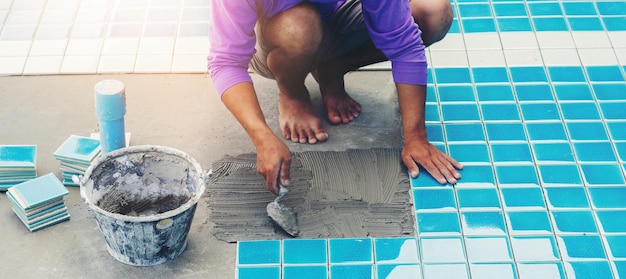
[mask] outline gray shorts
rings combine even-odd
[[[323,20],[323,38],[315,59],[314,63],[318,64],[332,58],[346,53],[362,45],[370,39],[369,35],[365,26],[362,14],[361,4],[361,0],[348,0],[332,14]],[[257,23],[256,32],[257,38],[256,51],[250,63],[250,68],[260,75],[271,79],[275,79],[267,64],[267,55],[271,49],[266,42],[264,36],[264,21]]]

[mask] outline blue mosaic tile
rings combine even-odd
[[[626,122],[608,122],[607,125],[612,139],[615,140],[626,140]]]
[[[472,72],[475,83],[496,82],[509,82],[508,72],[507,72],[506,68],[502,67],[479,67],[475,68],[472,68]]]
[[[262,241],[240,241],[237,246],[238,252],[237,250],[238,259],[237,263],[240,265],[261,264],[280,264],[281,260],[281,249],[279,240],[264,240]]]
[[[415,209],[418,211],[425,210],[446,210],[444,209],[453,210],[457,209],[456,202],[453,189],[449,187],[442,187],[439,189],[417,189],[413,191]]]
[[[283,264],[327,264],[327,245],[326,240],[322,239],[287,239],[283,241]]]
[[[487,132],[488,139],[491,141],[509,141],[513,140],[526,141],[526,135],[524,130],[524,126],[520,123],[487,123],[485,125]]]
[[[543,84],[533,84],[515,85],[516,97],[520,102],[531,101],[553,101],[554,99],[551,87],[547,83]]]
[[[596,84],[592,84],[593,91],[597,99],[602,101],[611,100],[623,100],[626,90],[626,83],[598,83]]]
[[[448,147],[450,156],[462,163],[473,162],[486,163],[490,162],[489,150],[486,144],[449,144]]]
[[[443,119],[445,121],[479,121],[480,117],[477,104],[442,104],[441,107]]]
[[[513,32],[532,31],[532,27],[529,19],[527,18],[498,18],[497,21],[500,33],[501,32]]]
[[[575,66],[553,66],[548,68],[549,75],[552,82],[586,82],[586,78],[584,73],[581,67]]]
[[[558,100],[563,101],[593,101],[593,95],[588,85],[586,84],[557,84],[553,86]]]
[[[469,273],[468,268],[466,264],[427,264],[423,265],[424,279],[449,279],[453,278],[458,279],[469,279]]]
[[[536,103],[538,104],[532,103],[534,104],[521,104],[520,106],[524,120],[528,121],[537,120],[560,120],[561,118],[556,104],[552,103]]]
[[[626,187],[594,187],[588,189],[592,201],[595,207],[603,209],[608,208],[614,208],[618,209],[626,207],[626,202],[624,198],[626,193]],[[603,215],[610,216],[614,214],[610,213],[598,213],[599,215]]]
[[[619,143],[615,143],[616,149],[617,154],[619,158],[622,162],[626,162],[626,142],[617,142]]]
[[[426,124],[426,129],[428,140],[431,142],[443,142],[444,140],[443,127],[441,124]]]
[[[520,119],[519,113],[516,104],[481,104],[481,109],[484,121],[494,121],[511,120],[515,121]]]
[[[468,68],[436,68],[434,71],[436,76],[435,77],[437,83],[452,83],[456,84],[463,83],[471,83],[470,73]]]
[[[489,209],[501,209],[500,201],[497,190],[493,188],[489,188],[479,189],[473,188],[471,189],[457,189],[457,194],[459,203],[459,207],[461,210],[468,209],[476,208]]]
[[[551,212],[555,223],[554,222],[557,233],[597,233],[598,229],[596,226],[594,218],[591,211],[586,210],[586,211],[556,211]]]
[[[558,16],[563,15],[563,12],[558,2],[547,2],[545,3],[529,3],[528,6],[531,15],[534,16]]]
[[[476,88],[478,100],[482,102],[497,101],[515,101],[512,89],[510,85],[477,85]]]
[[[504,203],[507,209],[512,209],[516,207],[537,208],[546,208],[543,195],[541,189],[537,187],[533,187],[531,188],[502,188],[501,191]]]
[[[552,229],[550,218],[546,211],[511,211],[506,213],[509,227],[509,231],[511,235],[541,235],[552,234],[553,230]]]
[[[594,235],[579,235],[575,236],[557,236],[557,240],[561,255],[564,260],[587,260],[594,259],[598,260],[607,258],[606,257],[600,236]]]
[[[448,142],[453,141],[485,141],[485,136],[482,124],[478,123],[470,123],[466,124],[445,124],[444,126],[446,137]]]
[[[626,119],[626,102],[617,102],[613,103],[601,103],[600,106],[603,115],[605,120],[606,119],[622,120]]]
[[[623,2],[611,1],[609,2],[596,2],[596,5],[600,15],[626,15],[626,2]]]
[[[375,249],[375,261],[378,265],[380,263],[409,264],[415,264],[419,263],[418,250],[417,242],[415,238],[379,238],[374,240]]]
[[[605,236],[606,241],[608,245],[608,250],[611,257],[616,258],[626,258],[626,235],[611,235],[609,236]]]
[[[544,188],[546,195],[546,200],[550,207],[559,209],[564,208],[589,208],[590,206],[585,188],[581,187],[550,187]]]
[[[498,181],[501,186],[538,186],[539,184],[536,172],[534,166],[520,165],[522,166],[496,166],[496,174]]]
[[[496,27],[493,18],[478,18],[476,19],[463,19],[461,23],[463,30],[465,33],[488,32],[496,32]]]
[[[567,17],[568,21],[572,31],[603,31],[604,29],[602,25],[602,23],[599,18],[593,17]]]
[[[560,185],[582,185],[582,181],[577,167],[576,165],[540,165],[538,167],[541,179],[545,186]]]
[[[595,185],[608,185],[623,184],[625,183],[624,178],[619,165],[607,164],[582,164],[581,169],[585,180],[588,184]]]
[[[326,278],[328,277],[327,266],[325,265],[314,266],[308,265],[310,266],[285,266],[283,272],[283,279],[311,279]]]
[[[626,233],[626,210],[604,210],[602,211],[596,211],[596,214],[599,220],[599,224],[603,232],[608,233]]]
[[[344,263],[373,263],[372,254],[372,241],[368,238],[359,238],[353,239],[348,238],[348,239],[329,239],[330,262],[331,264]]]
[[[452,102],[471,101],[475,101],[475,96],[474,91],[472,86],[439,86],[438,89],[439,94],[439,98],[441,102]]]
[[[421,168],[420,169],[419,174],[416,178],[410,177],[410,182],[411,186],[416,188],[425,187],[441,187],[445,186],[441,184],[432,177],[425,169]]]
[[[452,22],[449,30],[448,33],[452,34],[456,34],[461,33],[460,29],[460,25],[459,24],[458,19],[454,18]]]
[[[420,250],[422,253],[422,259],[423,263],[464,263],[466,262],[465,250],[462,239],[459,237],[438,237],[434,238],[428,237],[420,237]]]
[[[418,232],[420,236],[429,235],[461,235],[461,229],[459,221],[459,217],[457,212],[421,212],[416,214],[417,226]]]
[[[532,157],[531,153],[530,148],[527,143],[511,144],[492,144],[490,145],[494,162],[496,163],[507,162],[532,162]]]
[[[490,4],[459,4],[458,7],[460,16],[463,17],[488,17],[492,16]]]
[[[281,279],[281,271],[279,266],[266,266],[262,267],[241,267],[237,268],[237,278],[240,279]]]
[[[373,279],[373,265],[330,265],[330,278],[337,279]]]
[[[561,163],[574,162],[573,152],[569,143],[535,143],[531,146],[533,147],[535,160],[540,163],[544,162],[557,163]],[[548,128],[547,124],[545,128]]]
[[[553,17],[537,18],[533,17],[532,20],[536,31],[569,31],[568,26],[564,18],[560,17]]]
[[[605,26],[607,31],[626,31],[626,17],[605,17],[601,19]]]
[[[626,261],[614,261],[614,265],[618,276],[621,278],[626,278]]]
[[[410,278],[421,279],[421,269],[419,265],[395,265],[381,264],[377,264],[376,267],[377,278],[379,279]]]
[[[500,17],[509,16],[527,16],[526,7],[523,3],[496,3],[492,5],[496,16]]]
[[[440,122],[440,117],[439,106],[436,104],[428,104],[428,102],[425,106],[425,118],[426,122]],[[430,134],[427,135],[430,136]]]
[[[580,16],[585,15],[596,15],[595,8],[593,2],[563,2],[562,4],[566,15],[576,15]]]
[[[586,103],[580,102],[575,103],[561,103],[560,106],[563,116],[563,120],[599,120],[600,116],[595,103],[590,102]]]
[[[547,77],[544,68],[539,66],[514,66],[509,68],[512,78],[513,82],[547,82]]]
[[[591,82],[610,81],[624,81],[624,76],[622,75],[622,71],[619,66],[587,66],[586,69],[588,77]]]
[[[503,215],[501,211],[468,211],[466,212],[461,212],[461,224],[464,235],[483,236],[494,235],[506,235],[506,229]]]
[[[553,236],[517,236],[515,237],[511,237],[511,245],[516,261],[526,262],[555,261],[560,259],[557,245]]]
[[[600,122],[568,122],[566,124],[570,139],[575,140],[608,140],[608,136],[605,130],[604,125]]]
[[[434,82],[430,81],[429,82],[429,83],[427,86],[426,103],[432,103],[437,104],[437,92],[436,88],[432,83]],[[429,81],[431,78],[432,80],[432,76],[429,71]]]
[[[534,141],[547,140],[563,140],[563,141],[568,139],[563,124],[560,122],[545,122],[543,123],[526,123],[526,126],[530,140]]]
[[[504,237],[466,237],[465,242],[469,263],[487,263],[512,261],[512,252],[511,254],[508,238]],[[470,266],[470,271],[473,277],[472,265]]]
[[[486,166],[464,166],[464,168],[461,172],[462,176],[458,181],[456,185],[458,187],[476,187],[480,186],[487,187],[495,187],[495,180],[492,165]]]
[[[613,278],[613,276],[609,265],[607,261],[577,261],[573,262],[566,262],[565,267],[568,278],[585,279],[610,278]]]
[[[582,162],[591,161],[615,161],[616,157],[612,147],[611,143],[607,141],[601,142],[577,142],[573,144],[576,156],[578,160]]]
[[[562,264],[559,262],[525,262],[517,264],[518,268],[518,272],[521,278],[534,278],[557,279],[566,279],[566,278]]]

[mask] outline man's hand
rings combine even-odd
[[[269,191],[277,195],[279,194],[279,189],[277,183],[279,178],[282,185],[289,185],[290,177],[291,154],[286,145],[275,136],[273,136],[259,142],[257,146],[257,170],[266,180],[266,186]]]
[[[419,165],[423,166],[440,184],[450,183],[451,184],[456,184],[457,180],[461,178],[461,176],[457,169],[463,169],[462,165],[451,157],[441,151],[426,140],[409,140],[405,139],[405,143],[402,152],[402,159],[408,170],[410,175],[414,178],[419,175]]]

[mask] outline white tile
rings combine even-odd
[[[14,0],[13,2],[12,9],[15,10],[40,10],[44,7],[46,0],[36,0],[24,1]]]
[[[119,8],[114,11],[112,20],[116,23],[139,23],[144,22],[146,14],[147,13],[145,8]]]
[[[174,55],[171,70],[171,72],[176,73],[207,73],[207,64],[206,55],[197,54],[199,55]]]
[[[538,48],[538,45],[535,33],[531,32],[501,32],[500,35],[503,49],[534,49]]]
[[[622,48],[626,47],[626,31],[614,31],[610,32],[607,32],[613,47],[616,48]]]
[[[579,49],[578,52],[580,56],[582,64],[586,66],[589,65],[614,65],[618,63],[618,60],[615,54],[615,51],[611,48],[597,48],[595,49]]]
[[[168,73],[171,71],[172,59],[172,55],[137,55],[134,71],[136,73]]]
[[[431,65],[435,67],[464,67],[468,66],[467,56],[466,51],[462,51],[432,50],[430,51],[431,57]]]
[[[135,38],[140,38],[142,31],[142,23],[114,23],[109,26],[109,29],[107,35],[109,37],[114,37]]]
[[[423,264],[424,277],[428,279],[467,279],[469,278],[467,266],[466,264]]]
[[[556,263],[518,263],[518,270],[520,278],[518,279],[534,279],[538,278],[553,279],[558,279],[562,278],[560,266]]]
[[[35,35],[35,39],[65,39],[69,38],[70,30],[70,24],[56,24],[54,25],[39,25],[39,26]]]
[[[172,38],[176,37],[177,29],[177,22],[169,22],[165,23],[150,23],[144,25],[143,33],[143,37],[172,37]]]
[[[465,255],[461,238],[421,238],[422,256],[423,254],[422,261],[425,262],[443,262],[447,263],[456,262],[466,262]]]
[[[575,48],[574,40],[573,39],[571,33],[567,32],[538,32],[535,34],[540,48]]]
[[[58,55],[63,56],[65,52],[68,42],[67,38],[60,40],[34,40],[28,56],[41,56],[50,55],[54,56]]]
[[[75,22],[80,24],[99,23],[103,23],[108,22],[111,17],[111,13],[112,13],[110,9],[84,9],[82,8],[77,11]]]
[[[387,61],[385,61],[383,62],[377,63],[363,67],[359,68],[359,70],[380,70],[382,71],[387,70],[391,70],[391,62]]]
[[[0,40],[32,40],[36,29],[37,25],[5,25],[0,36]]]
[[[67,54],[64,58],[63,63],[61,67],[61,74],[94,74],[97,72],[97,68],[99,59],[99,55],[89,56],[91,55],[77,56],[78,55],[72,56],[67,56]]]
[[[127,37],[114,37],[116,38],[107,37],[104,41],[102,52],[103,55],[135,55],[138,50],[139,38]]]
[[[454,33],[456,34],[448,34],[440,41],[435,43],[430,46],[429,45],[429,49],[434,50],[465,50],[465,44],[464,40],[463,35],[459,33]]]
[[[74,24],[72,28],[71,34],[71,38],[76,39],[95,39],[104,37],[107,25],[99,23],[95,23],[91,24]]]
[[[78,8],[79,0],[48,0],[46,4],[46,9],[74,9]]]
[[[103,44],[103,39],[75,39],[71,38],[69,41],[66,52],[66,55],[75,55],[79,56],[88,55],[99,55]]]
[[[468,33],[464,34],[465,45],[468,50],[487,50],[502,49],[502,44],[500,40],[500,35],[497,33],[493,33]]]
[[[532,262],[533,261],[537,262],[548,261],[558,261],[559,259],[556,244],[550,237],[514,237],[511,244],[515,258],[518,261]]]
[[[51,9],[46,9],[43,14],[40,24],[72,24],[76,10],[72,9],[57,9],[49,10]]]
[[[506,61],[508,66],[516,66],[537,65],[543,65],[541,54],[539,50],[532,50],[504,50],[505,56]]]
[[[176,39],[174,54],[207,54],[209,46],[208,36],[202,37],[180,37]]]
[[[576,49],[567,49],[542,49],[541,51],[544,63],[549,66],[554,66],[575,65],[582,65],[580,60],[579,55]]]
[[[626,66],[626,48],[616,48],[615,51],[616,54],[619,62],[622,66]]]
[[[201,36],[206,37],[209,31],[208,30],[209,23],[207,22],[193,22],[189,23],[181,22],[179,25],[178,35],[179,39],[181,37],[190,37]]]
[[[0,75],[21,75],[23,71],[27,56],[21,56],[1,57],[0,55]]]
[[[188,8],[183,8],[181,18],[182,21],[209,21],[210,19],[210,8],[208,7],[201,8],[195,7],[191,7],[193,8],[186,7]],[[185,1],[185,4],[187,4],[187,1]]]
[[[97,72],[100,73],[132,73],[134,70],[134,68],[136,57],[135,55],[101,55],[100,59]]]
[[[516,279],[517,277],[515,273],[514,268],[512,263],[504,263],[500,264],[470,264],[471,278],[474,279]]]
[[[587,32],[579,31],[575,31],[577,32],[572,32],[572,34],[576,47],[580,49],[583,48],[603,48],[612,47],[611,42],[606,32],[596,31],[585,31]]]
[[[506,63],[503,50],[470,50],[467,52],[469,61],[469,65],[473,67],[480,66],[506,66]]]
[[[18,56],[22,56],[26,57],[27,56],[32,43],[31,40],[10,41],[6,41],[0,40],[0,57],[7,56],[7,57]]]
[[[45,75],[58,74],[60,70],[63,56],[30,56],[27,60],[23,72],[24,75]]]
[[[81,5],[80,7],[81,9],[86,8],[108,8],[113,7],[115,1],[113,0],[100,0],[96,1],[81,1]]]
[[[174,47],[175,38],[148,38],[144,37],[140,39],[139,45],[138,54],[143,55],[163,54],[167,54],[171,55],[173,53]]]
[[[13,8],[10,13],[8,19],[5,24],[10,25],[21,25],[25,24],[28,25],[32,24],[34,25],[38,24],[42,13],[41,10],[16,10]],[[22,1],[15,1],[16,4]]]
[[[392,269],[387,275],[386,273],[385,279],[404,279],[408,278],[417,279],[421,279],[422,277],[420,276],[421,272],[420,267],[419,265],[397,265],[392,268]]]
[[[0,9],[0,23],[1,21],[4,25],[4,23],[8,15],[8,11],[6,10],[4,10]]]
[[[468,259],[471,262],[494,262],[511,261],[512,259],[507,240],[507,238],[483,238],[479,237],[473,238],[466,238],[465,243],[467,251]]]

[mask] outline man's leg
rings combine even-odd
[[[309,93],[304,84],[305,77],[312,69],[313,62],[322,38],[322,26],[319,14],[313,6],[305,3],[278,14],[268,20],[264,27],[264,39],[270,47],[267,57],[267,65],[277,82],[279,90],[279,120],[283,136],[295,142],[306,143],[314,143],[327,140],[328,136],[322,125],[321,121],[314,112]]]
[[[345,54],[319,64],[317,68],[313,73],[319,84],[321,92],[327,112],[327,116],[330,122],[337,124],[342,123],[348,123],[358,116],[361,108],[359,104],[348,95],[345,89],[344,82],[344,76],[347,72],[352,71],[358,68],[387,60],[383,53],[375,47],[371,40],[369,40],[359,47]],[[451,6],[449,0],[411,0],[410,2],[413,16],[422,31],[422,39],[426,47],[442,39],[447,33],[450,27],[453,16]]]

